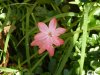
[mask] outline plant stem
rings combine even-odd
[[[83,27],[83,31],[82,42],[81,53],[80,66],[80,75],[82,75],[84,63],[85,57],[86,44],[87,37],[87,33],[88,21],[88,14],[89,10],[87,5],[85,5],[84,8],[84,16]]]
[[[25,40],[26,50],[26,57],[28,61],[28,66],[31,67],[30,60],[29,61],[30,56],[29,49],[29,32],[28,34],[29,30],[29,16],[30,16],[29,12],[29,8],[27,8],[26,19],[26,36]]]
[[[26,59],[23,63],[22,61],[21,66],[27,62],[29,60],[30,60],[38,54],[38,52],[36,52],[36,53],[32,55],[29,59]]]
[[[48,54],[48,52],[46,52],[39,60],[33,67],[32,69],[31,67],[31,72],[35,70],[37,67],[42,61]]]
[[[4,51],[3,58],[4,64],[6,61],[6,56],[8,44],[10,37],[10,32],[8,32],[5,43],[4,47]]]
[[[61,75],[61,73],[66,63],[67,62],[72,50],[74,45],[73,42],[72,38],[70,38],[70,44],[66,47],[61,59],[55,72],[54,75]],[[66,51],[66,49],[67,49],[67,50]]]

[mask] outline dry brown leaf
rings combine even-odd
[[[4,62],[3,60],[1,64],[0,62],[0,67],[6,67],[9,61],[9,53],[7,49],[6,57],[6,61]],[[0,33],[0,47],[2,51],[4,48],[4,41],[2,35],[2,33]]]
[[[5,26],[4,29],[4,33],[5,35],[9,32],[10,28],[12,32],[13,31],[17,28],[13,25],[7,25],[9,26]]]
[[[11,26],[10,25],[5,27],[4,28],[4,34],[7,34],[9,31]]]

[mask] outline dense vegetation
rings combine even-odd
[[[0,75],[100,75],[100,0],[0,0]],[[64,40],[64,44],[60,46],[55,46],[55,52],[53,56],[49,56],[48,51],[46,51],[41,54],[38,53],[38,51],[39,47],[37,46],[32,47],[30,44],[34,40],[34,36],[38,33],[39,33],[39,29],[37,25],[38,22],[44,22],[47,26],[49,23],[54,16],[57,20],[57,27],[61,27],[66,29],[66,31],[64,34],[60,35],[60,38]]]

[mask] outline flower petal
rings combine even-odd
[[[37,34],[34,36],[34,39],[41,40],[45,39],[47,37],[46,34],[45,34],[41,32]]]
[[[36,46],[37,44],[36,40],[35,40],[33,41],[32,41],[30,45],[32,46]]]
[[[63,28],[60,27],[56,29],[56,36],[58,36],[66,32],[66,30],[67,29]]]
[[[46,49],[40,48],[39,50],[39,54],[42,54],[45,50]]]
[[[51,19],[51,20],[49,24],[49,29],[50,31],[54,31],[55,30],[57,25],[57,21],[56,18],[55,18]]]
[[[53,46],[47,45],[47,47],[46,48],[49,53],[50,56],[53,56],[54,54],[54,50]]]
[[[51,45],[49,46],[53,45],[52,38],[53,37],[49,37],[47,38],[46,38],[44,43],[47,45]]]
[[[52,40],[49,36],[48,38],[47,38],[44,40],[43,41],[42,46],[43,44],[42,48],[46,49],[49,53],[50,56],[53,56],[54,54],[54,49],[52,45],[53,45]]]
[[[39,40],[34,40],[31,44],[31,46],[39,46],[39,48],[43,48],[44,46],[43,41]]]
[[[65,43],[64,42],[64,41],[58,37],[54,36],[53,38],[52,36],[53,42],[53,44],[57,46],[59,46]]]
[[[48,30],[48,28],[46,24],[42,22],[39,22],[38,25],[40,31],[43,32],[47,32]]]

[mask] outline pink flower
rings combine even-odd
[[[32,40],[31,46],[39,46],[40,50],[39,48],[39,54],[43,53],[46,49],[48,51],[50,56],[53,56],[54,54],[54,49],[53,45],[58,46],[62,45],[63,43],[64,45],[64,41],[57,36],[59,36],[64,33],[65,33],[66,29],[60,27],[56,28],[57,24],[56,18],[53,18],[50,22],[48,27],[45,23],[41,22],[39,22],[38,25],[40,32],[39,33],[35,35],[34,40],[33,42]]]

